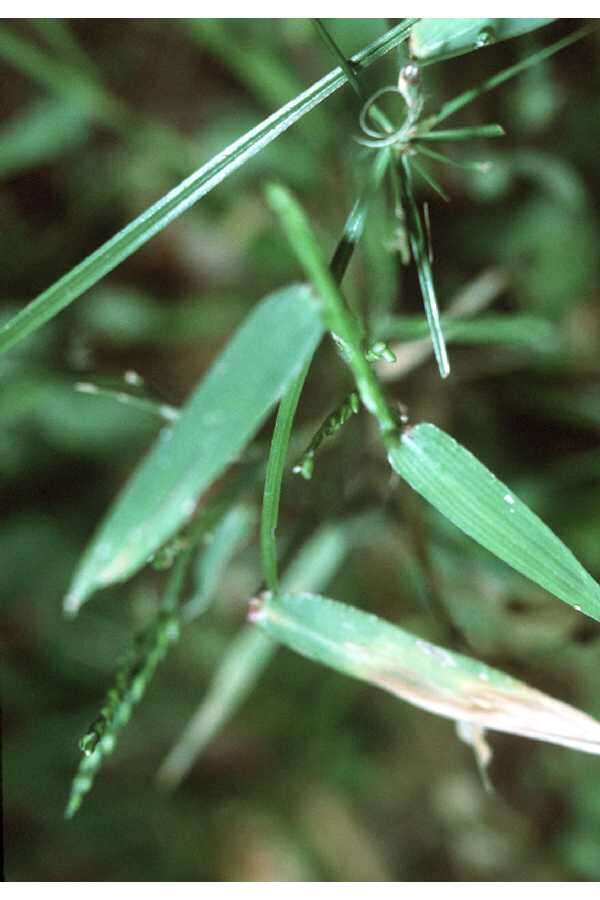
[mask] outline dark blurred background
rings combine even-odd
[[[155,609],[164,574],[148,569],[129,583],[96,596],[74,621],[64,620],[61,605],[73,568],[96,524],[159,430],[156,418],[106,398],[75,392],[75,382],[116,383],[131,369],[143,376],[150,394],[177,405],[184,399],[242,317],[263,295],[300,275],[263,197],[266,181],[278,178],[298,193],[331,252],[352,201],[362,151],[356,141],[360,103],[346,86],[39,331],[0,358],[0,411],[3,757],[6,876],[12,880],[599,880],[600,759],[502,734],[492,736],[494,795],[484,793],[470,751],[456,738],[451,724],[281,650],[173,795],[157,790],[155,771],[202,699],[260,578],[256,532],[249,535],[222,576],[211,611],[183,630],[74,820],[62,819],[71,779],[79,759],[78,740],[96,715],[120,658]],[[451,432],[536,510],[598,579],[600,575],[600,388],[599,223],[600,67],[596,33],[467,107],[449,126],[499,121],[508,133],[501,141],[444,147],[455,159],[494,161],[488,174],[433,166],[452,201],[446,205],[428,190],[438,292],[444,309],[469,285],[486,312],[535,317],[535,329],[504,344],[481,342],[451,344],[452,377],[441,383],[430,354],[408,362],[387,388],[416,421],[424,417]],[[220,149],[330,70],[334,63],[309,21],[5,20],[0,24],[0,264],[4,318],[8,317]],[[474,546],[391,479],[369,422],[362,414],[320,454],[312,482],[285,478],[281,534],[294,547],[321,523],[380,509],[386,519],[349,552],[326,593],[373,611],[425,636],[442,639],[427,600],[440,597],[468,642],[471,653],[598,717],[599,628]],[[388,204],[377,202],[344,286],[357,310],[418,314],[422,306],[413,268],[402,269],[391,247],[394,221]],[[530,35],[427,68],[424,77],[428,111],[577,26],[562,19]],[[328,345],[320,349],[299,409],[299,425],[308,434],[348,391],[348,375]],[[331,20],[327,25],[345,52],[354,53],[391,27],[384,20]],[[367,92],[396,81],[403,48],[371,68],[363,80]],[[255,442],[256,455],[267,452],[270,424]],[[246,501],[258,511],[261,485],[254,486]]]

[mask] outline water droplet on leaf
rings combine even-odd
[[[483,47],[495,43],[496,37],[494,30],[490,28],[486,28],[481,30],[478,34],[476,40],[476,47]]]

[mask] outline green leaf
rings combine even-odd
[[[288,447],[296,410],[310,366],[310,358],[298,376],[291,384],[282,398],[277,415],[266,469],[260,529],[260,536],[262,567],[266,583],[273,591],[278,585],[278,575],[276,533],[283,476],[288,451]]]
[[[231,641],[214,675],[206,695],[195,713],[187,724],[181,736],[164,761],[157,775],[158,780],[163,788],[174,789],[185,776],[201,752],[245,700],[271,659],[277,646],[266,634],[244,626]]]
[[[219,184],[299,120],[345,84],[347,80],[341,69],[337,68],[220,152],[160,199],[21,310],[0,328],[0,352],[6,350],[26,337],[76,299]],[[408,38],[414,20],[407,19],[353,57],[352,62],[363,70]],[[0,54],[6,42],[16,57],[21,50],[14,47],[15,39],[0,32]],[[59,81],[61,86],[66,76],[61,69]]]
[[[309,359],[297,379],[291,384],[282,399],[277,416],[266,470],[260,531],[262,565],[266,583],[270,589],[277,590],[278,584],[277,551],[276,536],[282,480],[295,413],[310,366]],[[375,189],[385,172],[389,158],[388,153],[381,153],[376,157],[365,183],[349,214],[329,268],[335,283],[341,283],[357,244],[363,234],[370,200]]]
[[[191,396],[172,429],[164,429],[155,445],[100,526],[77,571],[65,603],[65,610],[74,613],[91,593],[101,587],[127,578],[140,568],[149,557],[190,518],[200,495],[224,470],[256,432],[271,408],[299,372],[318,344],[322,331],[317,305],[306,285],[293,285],[271,295],[253,310]]]
[[[429,118],[422,124],[424,128],[431,129],[457,112],[487,92],[495,88],[581,39],[591,34],[597,26],[586,24],[565,37],[538,51],[530,54],[515,64],[494,74],[480,85],[467,90],[443,105],[437,113]]]
[[[483,728],[515,734],[592,753],[600,753],[600,722],[581,712],[481,662],[430,643],[375,616],[321,596],[306,593],[273,595],[267,592],[251,602],[249,618],[269,636],[312,660],[383,689],[414,705],[441,716]]]
[[[22,114],[8,120],[0,130],[0,177],[6,178],[14,176],[32,167],[48,163],[74,147],[83,143],[88,136],[89,124],[84,115],[75,107],[62,101],[50,100],[42,100],[34,103]]]
[[[383,431],[393,432],[396,427],[396,421],[388,407],[364,352],[362,326],[348,307],[334,275],[335,261],[331,269],[325,261],[321,243],[313,230],[303,209],[294,196],[281,185],[270,185],[267,192],[270,204],[278,216],[295,255],[313,284],[323,303],[324,317],[343,358],[352,371],[361,399],[365,406],[377,419]]]
[[[226,724],[249,695],[278,648],[277,643],[255,628],[245,625],[231,640],[212,678],[205,696],[176,743],[165,759],[158,773],[158,780],[163,788],[173,789],[180,783],[205,747]],[[304,589],[320,590],[325,588],[340,566],[351,547],[373,534],[375,528],[381,528],[383,523],[379,513],[356,516],[345,521],[327,523],[316,530],[301,547],[284,573],[281,583],[284,591]]]
[[[419,61],[430,63],[464,54],[498,42],[517,37],[555,21],[551,18],[531,19],[510,19],[506,18],[466,19],[423,19],[413,27],[410,42],[411,55]]]
[[[435,131],[429,131],[417,132],[414,139],[421,141],[468,141],[476,139],[485,139],[505,136],[506,132],[502,126],[496,123],[492,123],[453,129],[447,129]]]
[[[600,587],[554,533],[474,456],[452,438],[432,424],[420,424],[405,431],[395,445],[391,444],[388,456],[390,464],[412,487],[461,530],[512,567],[581,612],[600,621]]]

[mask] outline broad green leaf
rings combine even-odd
[[[250,619],[270,637],[286,645],[298,653],[341,672],[381,688],[423,709],[458,722],[557,744],[591,753],[600,753],[600,722],[581,712],[481,662],[430,643],[375,616],[321,596],[306,593],[273,595],[267,592],[251,602]]]
[[[488,18],[476,19],[462,18],[464,19],[422,19],[412,30],[410,42],[411,55],[416,59],[428,63],[464,54],[498,42],[517,37],[555,21],[551,18],[531,19]]]
[[[388,456],[390,464],[412,487],[461,530],[515,569],[578,610],[600,621],[600,587],[555,534],[474,456],[451,437],[432,424],[423,423],[406,430],[397,442],[390,444]]]
[[[149,557],[190,518],[200,495],[228,466],[261,425],[272,406],[299,372],[318,344],[322,330],[317,304],[306,285],[294,285],[270,295],[252,311],[187,402],[173,427],[163,429],[157,442],[104,520],[84,556],[65,602],[65,610],[74,613],[91,593],[99,588],[127,578],[140,568]]]
[[[340,68],[336,68],[309,88],[224,149],[175,187],[26,306],[0,328],[0,353],[25,338],[81,295],[225,179],[284,132],[346,83],[347,77]],[[353,57],[351,61],[361,69],[366,68],[408,38],[414,20],[407,19]],[[0,53],[9,46],[14,57],[20,53],[13,36],[0,31]],[[61,85],[66,77],[61,69],[59,80]]]

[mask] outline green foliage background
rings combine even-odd
[[[165,575],[148,569],[131,582],[96,596],[74,621],[65,621],[60,606],[77,560],[97,522],[158,431],[157,419],[104,398],[74,392],[75,381],[116,381],[126,369],[140,371],[155,396],[181,403],[249,308],[272,289],[298,279],[299,271],[263,195],[267,180],[279,179],[296,191],[331,252],[353,199],[360,104],[348,86],[324,103],[36,334],[0,358],[0,438],[3,623],[2,671],[6,866],[12,880],[595,880],[600,878],[600,762],[598,758],[507,736],[493,735],[492,796],[483,793],[472,758],[448,723],[280,650],[241,709],[208,747],[178,791],[169,796],[155,787],[155,771],[202,697],[261,577],[255,531],[223,575],[212,611],[183,630],[75,819],[62,819],[69,783],[79,758],[78,740],[95,717],[132,635],[151,620]],[[464,115],[465,125],[499,120],[508,136],[492,145],[460,146],[457,157],[494,161],[488,174],[440,168],[437,174],[452,199],[446,205],[428,191],[438,291],[442,311],[461,288],[491,268],[503,283],[489,311],[543,317],[552,340],[523,335],[507,344],[452,343],[452,377],[443,383],[430,356],[387,388],[415,420],[434,421],[466,445],[540,514],[597,579],[600,575],[600,400],[599,216],[600,70],[597,33],[474,103]],[[8,317],[210,156],[334,66],[309,21],[192,21],[3,22],[0,34],[0,193],[3,314]],[[318,454],[313,481],[285,476],[280,527],[285,555],[322,522],[383,509],[385,518],[350,552],[327,593],[443,643],[430,603],[440,597],[475,655],[597,716],[598,628],[476,547],[391,477],[367,416],[362,414]],[[345,289],[356,309],[421,314],[416,275],[389,250],[393,219],[379,203],[346,278]],[[563,19],[530,35],[425,69],[428,110],[573,29]],[[321,346],[300,403],[298,450],[351,386],[330,346]],[[343,50],[353,53],[390,27],[382,20],[346,20],[327,23]],[[365,73],[367,91],[397,81],[399,50]],[[253,445],[258,460],[267,451],[271,422]],[[41,64],[35,51],[60,62],[58,73]],[[259,483],[247,493],[247,503],[260,504]]]

